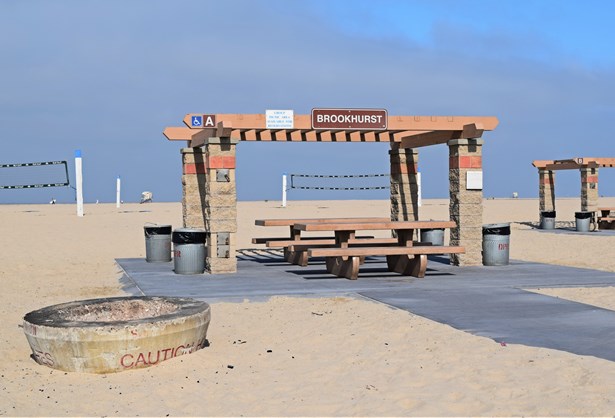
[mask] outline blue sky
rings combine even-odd
[[[0,164],[68,159],[72,170],[74,150],[83,151],[85,201],[115,201],[115,177],[121,175],[124,201],[138,201],[141,191],[152,190],[155,201],[179,201],[181,197],[181,144],[167,141],[161,134],[165,126],[180,126],[185,113],[263,113],[267,109],[293,109],[296,114],[306,114],[314,107],[370,107],[387,109],[391,115],[482,115],[499,117],[499,128],[484,135],[484,196],[506,197],[517,191],[521,197],[537,197],[537,174],[530,161],[537,159],[560,159],[582,156],[615,157],[611,134],[615,111],[615,56],[613,52],[615,3],[608,1],[334,1],[81,0],[1,0],[0,5],[0,120]],[[242,143],[238,145],[237,197],[242,200],[280,200],[281,173],[338,174],[386,173],[389,165],[386,144],[284,144]],[[444,145],[419,149],[424,197],[448,197],[448,148]],[[73,203],[75,193],[69,188],[37,190],[0,190],[0,203],[45,202],[54,196],[60,203]],[[290,190],[289,199],[387,198],[387,192],[326,192]],[[580,184],[578,172],[557,173],[557,196],[578,196]],[[600,195],[615,196],[615,168],[600,171]]]

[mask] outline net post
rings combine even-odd
[[[287,205],[287,173],[283,173],[282,180],[282,207],[286,207]]]
[[[120,176],[118,176],[116,182],[116,208],[120,208],[121,198],[121,180]]]
[[[422,205],[422,194],[421,177],[421,173],[419,172],[417,172],[417,177],[416,175],[417,181],[417,203],[418,207],[421,207]]]
[[[82,217],[84,216],[83,199],[83,188],[82,165],[82,161],[81,150],[75,150],[75,162],[76,184],[76,189],[77,211],[77,216]]]

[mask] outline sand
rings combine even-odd
[[[208,335],[211,346],[150,368],[106,375],[60,372],[35,363],[20,325],[24,313],[53,304],[83,299],[124,295],[119,280],[121,273],[113,259],[145,256],[143,225],[148,222],[181,225],[181,205],[177,203],[126,204],[117,210],[113,204],[85,205],[86,217],[78,218],[73,205],[0,205],[1,279],[0,302],[0,416],[201,416],[205,415],[300,416],[406,416],[480,415],[603,416],[615,414],[615,362],[553,350],[497,343],[376,302],[349,298],[301,298],[275,297],[266,302],[212,303],[212,321]],[[615,237],[577,236],[537,233],[526,224],[538,220],[538,201],[529,199],[485,200],[484,222],[512,222],[511,258],[615,271]],[[250,238],[287,232],[253,226],[254,218],[342,216],[388,216],[388,201],[323,201],[319,202],[289,202],[288,208],[279,208],[279,202],[239,202],[239,248],[251,248]],[[611,288],[541,289],[547,294],[615,310],[615,289]],[[448,200],[426,200],[421,210],[421,219],[448,219]],[[558,199],[558,219],[573,221],[579,199]],[[601,198],[600,205],[615,206],[615,198]]]

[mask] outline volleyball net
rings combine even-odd
[[[311,190],[335,190],[339,191],[362,190],[381,190],[390,188],[389,174],[364,174],[330,175],[300,174],[290,174],[290,189]]]
[[[68,171],[68,166],[66,161],[50,161],[46,162],[37,162],[9,164],[0,164],[0,189],[22,189],[70,186]]]

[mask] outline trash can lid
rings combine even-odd
[[[430,231],[444,231],[444,228],[421,228],[422,233],[424,230],[425,232]]]
[[[190,228],[179,228],[173,231],[172,238],[172,242],[176,244],[197,244],[206,242],[206,233],[204,229]]]
[[[579,212],[575,212],[575,218],[578,219],[589,219],[592,217],[593,211],[577,211]]]
[[[144,228],[144,232],[146,236],[155,235],[170,235],[172,231],[172,226],[170,225],[160,225],[154,224],[152,225],[145,225]]]
[[[551,218],[555,218],[556,216],[556,211],[541,211],[541,215],[544,217]]]
[[[487,224],[482,226],[483,230],[483,235],[510,235],[510,223],[501,223],[499,224]]]

